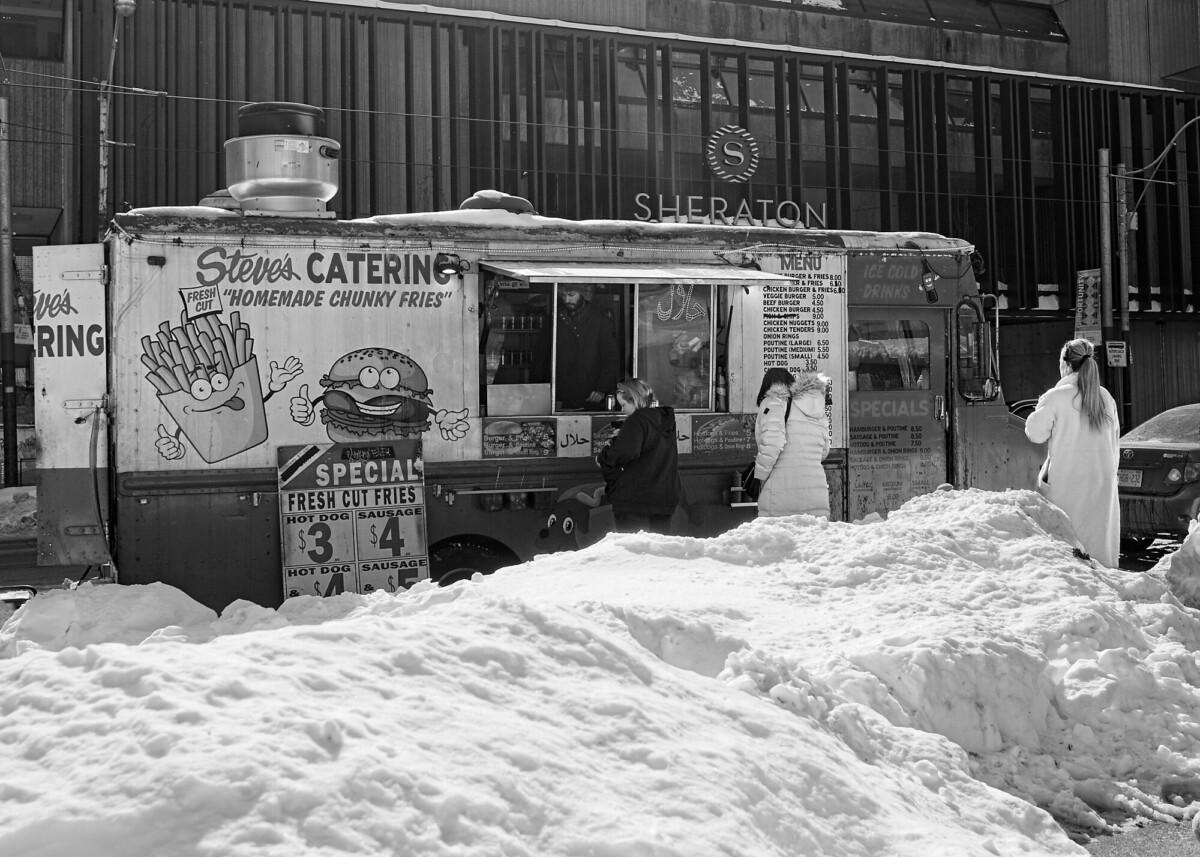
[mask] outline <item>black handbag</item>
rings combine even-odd
[[[742,500],[757,501],[763,483],[755,476],[756,463],[752,462],[740,472],[740,482],[742,490]],[[789,397],[785,410],[785,430],[790,414],[792,402]]]
[[[755,469],[755,465],[753,462],[740,472],[740,482],[742,490],[742,501],[757,501],[761,488],[761,481],[754,475]]]

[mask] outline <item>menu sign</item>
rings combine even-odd
[[[484,419],[482,458],[554,457],[556,453],[557,437],[557,422],[552,419],[530,419],[516,418]]]
[[[914,416],[912,422],[906,422],[896,416],[873,419],[861,412],[855,414],[855,423],[851,431],[851,442],[854,453],[849,470],[850,488],[850,515],[852,520],[858,520],[873,512],[884,514],[897,508],[911,497],[933,491],[944,480],[945,466],[944,434],[927,433],[919,416]],[[899,400],[901,413],[905,403],[911,399],[915,408],[921,404],[915,394],[893,393],[887,395]]]
[[[764,367],[784,367],[795,373],[821,373],[832,380],[833,403],[827,408],[831,425],[831,446],[838,449],[846,447],[845,394],[847,387],[846,337],[847,313],[846,259],[844,255],[809,251],[780,255],[762,262],[776,262],[779,273],[792,278],[786,283],[773,283],[765,287],[762,302]]]
[[[754,438],[754,425],[758,414],[718,414],[716,415],[693,415],[692,420],[692,452],[697,454],[716,453],[735,453],[747,455],[752,457],[756,449]]]
[[[393,592],[429,576],[425,522],[424,486],[420,440],[400,439],[378,443],[322,444],[278,447],[278,471],[284,598],[306,595],[326,597],[346,592],[368,593],[381,589]]]

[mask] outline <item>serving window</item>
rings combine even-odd
[[[616,406],[608,397],[615,395],[617,381],[638,376],[652,387],[660,403],[684,411],[706,411],[714,409],[713,381],[718,360],[714,308],[723,286],[699,283],[531,282],[484,270],[480,324],[480,385],[483,414],[489,416],[608,411]]]
[[[661,404],[672,406],[679,410],[711,410],[713,403],[713,286],[676,283],[670,284],[641,285],[637,287],[637,326],[635,372],[654,389]]]

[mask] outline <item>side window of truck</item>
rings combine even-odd
[[[930,357],[929,328],[924,322],[903,319],[899,320],[860,320],[850,324],[848,334],[849,387],[853,391],[906,391],[930,389],[929,365]]]

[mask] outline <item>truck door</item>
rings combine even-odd
[[[849,399],[849,519],[858,520],[874,511],[884,515],[915,495],[931,491],[948,479],[946,399],[946,318],[943,310],[914,307],[852,307],[849,312],[847,352]]]
[[[105,532],[107,517],[107,417],[104,409],[107,373],[104,258],[102,245],[34,247],[35,328],[34,333],[35,416],[38,457],[38,563],[43,566],[103,564],[110,561]]]

